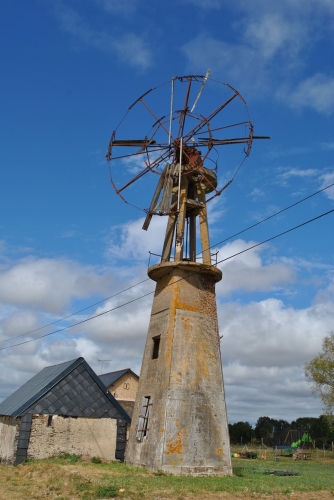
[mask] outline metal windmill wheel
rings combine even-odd
[[[147,91],[132,104],[111,136],[106,157],[109,163],[111,182],[116,192],[125,202],[133,205],[147,213],[142,229],[147,230],[153,215],[165,215],[169,217],[161,262],[170,261],[173,241],[175,239],[174,260],[196,260],[196,217],[199,216],[203,258],[203,263],[211,264],[207,226],[206,204],[230,185],[245,159],[250,153],[253,139],[266,137],[254,136],[252,123],[249,117],[246,103],[237,90],[228,84],[211,79],[209,70],[206,75],[176,76],[170,81]],[[235,173],[229,181],[220,187],[217,176],[218,165],[217,158],[217,146],[239,145],[241,152]],[[141,188],[136,190],[136,198],[146,204],[141,207],[129,201],[127,193],[136,181],[137,186],[141,181]],[[150,189],[154,192],[150,205],[147,206],[147,194]],[[135,139],[126,139],[139,128],[141,132]],[[152,174],[158,175],[158,179],[154,183]],[[211,192],[211,198],[205,198]]]

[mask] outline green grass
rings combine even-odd
[[[58,456],[60,457],[58,458],[67,460],[71,463],[76,463],[81,459],[82,455],[72,454],[67,453],[63,453]]]
[[[294,461],[290,458],[280,457],[279,461],[263,460],[232,459],[234,475],[227,477],[184,477],[168,475],[160,472],[151,472],[145,469],[140,469],[115,462],[92,463],[81,459],[73,463],[73,456],[63,456],[45,460],[37,460],[12,468],[0,466],[0,500],[20,500],[24,498],[43,499],[41,498],[77,500],[94,500],[104,498],[113,498],[139,500],[158,498],[169,499],[217,499],[223,491],[226,498],[240,497],[247,499],[263,495],[270,497],[300,492],[301,498],[303,492],[315,492],[315,497],[320,498],[319,492],[327,491],[329,495],[334,495],[334,459],[314,459],[306,461]],[[278,476],[265,473],[273,470],[298,471],[298,476]]]

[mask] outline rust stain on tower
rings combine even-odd
[[[160,177],[150,206],[146,213],[143,229],[147,230],[154,214],[168,216],[160,263],[149,267],[148,275],[156,284],[138,389],[125,459],[126,463],[180,475],[230,475],[232,472],[216,303],[215,286],[222,278],[222,272],[212,262],[208,225],[207,202],[222,192],[233,180],[235,176],[222,188],[218,190],[216,170],[203,165],[216,145],[243,144],[245,156],[249,155],[254,134],[250,119],[230,126],[217,126],[215,121],[220,112],[236,98],[245,106],[245,102],[236,90],[224,83],[231,95],[208,115],[195,115],[194,111],[209,77],[209,72],[204,76],[175,77],[171,83],[170,113],[159,119],[145,101],[154,88],[142,95],[127,111],[142,103],[156,120],[150,135],[141,140],[116,140],[116,129],[113,133],[109,145],[107,157],[110,161],[121,159],[128,155],[113,156],[113,147],[137,147],[136,155],[145,160],[145,168],[126,184],[119,186],[112,175],[111,181],[117,193],[126,201],[124,192],[133,182],[141,179],[149,172],[158,173]],[[186,91],[182,109],[174,112],[175,82],[186,83]],[[244,130],[243,137],[214,139],[212,132],[219,130],[221,136],[225,130],[242,125]],[[193,106],[188,108],[193,83],[200,83]],[[197,263],[198,254],[195,243],[201,244],[201,260]],[[189,128],[185,126],[186,118],[195,124]],[[163,134],[168,135],[165,140],[161,139]]]

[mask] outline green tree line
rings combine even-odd
[[[317,418],[313,417],[301,417],[291,422],[281,419],[277,420],[266,416],[259,417],[254,428],[249,422],[237,422],[229,425],[230,440],[232,444],[248,444],[258,445],[262,443],[269,447],[274,445],[274,434],[282,430],[296,430],[300,429],[309,433],[317,447],[329,446],[334,440],[334,428],[331,421],[327,415],[322,415]]]

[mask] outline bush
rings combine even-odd
[[[95,456],[91,458],[91,462],[95,464],[101,464],[102,462],[101,458],[97,456]]]

